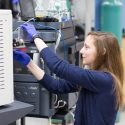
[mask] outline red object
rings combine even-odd
[[[20,48],[18,49],[24,52],[28,51],[27,50],[27,48]]]

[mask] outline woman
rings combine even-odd
[[[87,65],[90,69],[84,69],[74,65],[69,64],[67,61],[61,59],[49,49],[42,39],[40,39],[33,25],[27,24],[23,24],[21,27],[26,30],[28,34],[34,41],[43,59],[52,72],[53,72],[61,79],[55,79],[47,74],[34,63],[28,55],[20,51],[14,51],[14,58],[22,63],[28,67],[28,68],[41,84],[50,91],[54,93],[68,93],[78,91],[80,91],[78,100],[76,105],[75,118],[75,125],[114,125],[116,117],[117,111],[122,107],[123,101],[122,87],[123,81],[123,67],[120,50],[117,39],[113,34],[104,32],[90,32],[85,40],[84,45],[80,52],[82,56],[83,60],[83,66]]]

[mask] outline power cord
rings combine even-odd
[[[58,101],[56,106],[54,106],[55,109],[59,108],[63,108],[67,103],[67,102],[63,100],[60,100]]]
[[[57,102],[58,98],[57,94],[55,94],[55,97],[54,106]]]

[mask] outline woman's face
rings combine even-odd
[[[97,52],[96,47],[94,44],[94,41],[92,36],[90,35],[88,36],[87,36],[86,40],[85,40],[83,48],[80,50],[80,52],[82,56],[83,60],[82,61],[83,65],[93,66],[91,65],[93,65],[95,61],[97,56]]]

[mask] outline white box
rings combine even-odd
[[[12,38],[12,15],[11,10],[0,10],[0,106],[3,105],[11,103],[14,101],[14,97],[13,82],[13,55]]]

